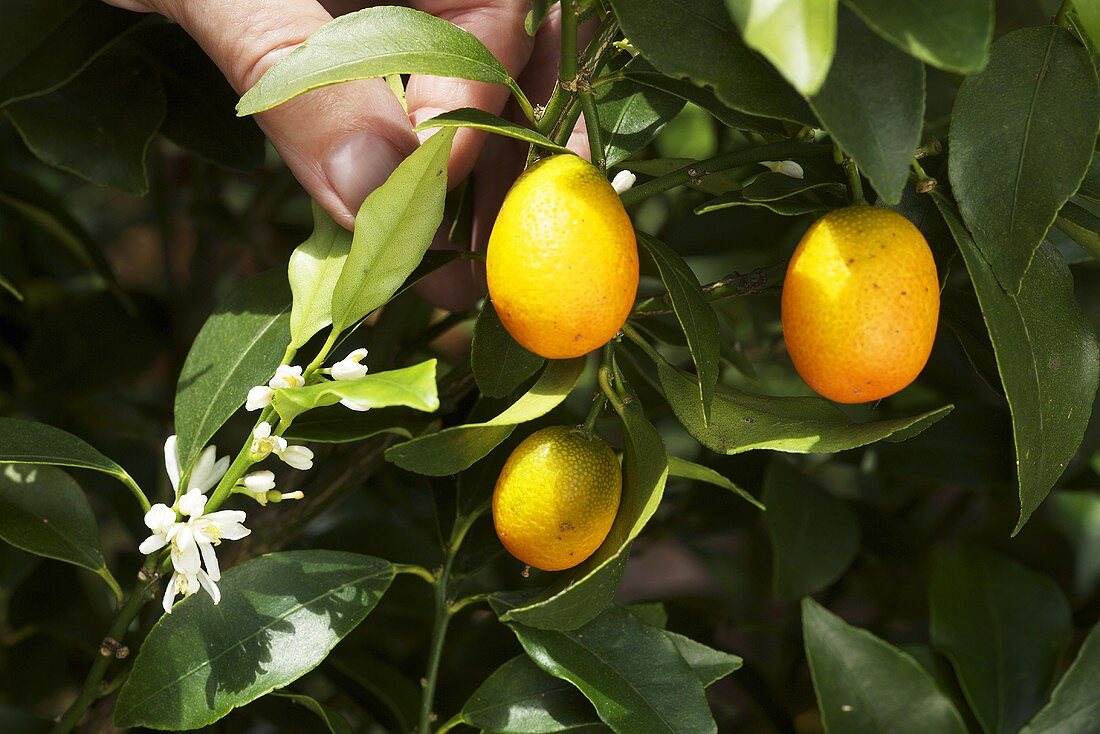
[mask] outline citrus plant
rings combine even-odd
[[[376,6],[338,16],[280,59],[240,98],[178,26],[88,0],[0,1],[0,465],[0,731],[485,732],[500,734],[699,732],[1082,734],[1100,731],[1100,424],[1095,420],[1100,312],[1100,4],[1092,0],[598,0],[531,0],[525,32],[561,40],[554,89],[539,97],[465,28],[406,6]],[[302,193],[251,117],[286,104],[309,105],[317,88],[383,77],[399,101],[415,75],[455,77],[508,91],[501,110],[452,109],[417,124],[422,142],[360,206],[350,232]],[[447,174],[457,135],[487,135],[482,164],[464,181]]]

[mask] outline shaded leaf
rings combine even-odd
[[[1073,202],[1067,202],[1060,210],[1055,221],[1056,225],[1094,258],[1100,261],[1100,218]]]
[[[65,466],[98,471],[115,477],[127,484],[132,484],[133,480],[123,468],[78,437],[52,426],[31,421],[0,417],[0,463]]]
[[[1054,672],[1073,634],[1069,606],[1057,585],[1050,579],[1001,556],[978,548],[971,548],[939,556],[934,563],[929,591],[931,612],[930,631],[932,644],[952,662],[968,701],[986,733],[1016,734],[1040,706],[1053,680]]]
[[[712,90],[695,84],[687,80],[670,77],[657,71],[650,65],[640,66],[636,58],[631,64],[623,70],[625,78],[676,96],[699,107],[727,126],[737,129],[751,131],[769,135],[785,135],[783,123],[771,119],[749,115],[734,109],[718,99]]]
[[[251,387],[267,383],[274,373],[288,343],[291,297],[284,272],[268,271],[245,281],[219,304],[195,338],[181,371],[175,401],[175,425],[181,469],[185,472],[223,423],[242,406]]]
[[[980,70],[986,65],[994,25],[994,3],[990,0],[924,0],[920,3],[891,0],[844,0],[875,31],[914,57],[939,68],[964,74]]]
[[[530,352],[512,338],[501,322],[490,301],[486,300],[475,323],[471,347],[471,365],[479,390],[488,397],[499,398],[507,396],[545,364],[546,360]]]
[[[851,626],[809,598],[802,601],[802,618],[806,652],[825,730],[834,734],[880,734],[887,731],[893,734],[966,734],[967,728],[949,698],[939,690],[931,676],[910,656],[865,630]]]
[[[395,573],[387,561],[357,554],[317,550],[267,554],[228,570],[220,582],[223,598],[218,606],[204,593],[187,597],[158,621],[147,637],[116,703],[115,722],[120,727],[144,726],[163,729],[193,729],[209,725],[232,710],[293,681],[316,667],[336,644],[367,616],[387,589]]]
[[[1048,518],[1074,550],[1074,563],[1073,586],[1075,594],[1082,599],[1088,598],[1100,584],[1100,493],[1083,491],[1063,491],[1056,491],[1047,501],[1049,510]]]
[[[436,359],[430,359],[414,366],[369,374],[354,380],[327,380],[300,388],[279,389],[275,391],[272,404],[284,425],[289,425],[298,415],[314,408],[334,405],[345,399],[352,400],[364,410],[402,406],[425,412],[434,412],[439,406],[436,379]]]
[[[415,127],[416,132],[438,128],[472,128],[533,144],[545,149],[565,154],[574,153],[568,148],[557,144],[539,132],[476,108],[463,108],[443,113],[420,123]]]
[[[746,44],[766,57],[798,91],[806,95],[816,94],[824,81],[832,61],[836,45],[837,21],[837,4],[835,0],[726,0],[732,15],[740,27]]]
[[[842,184],[832,181],[816,181],[794,178],[778,172],[765,172],[752,179],[742,190],[743,197],[749,201],[766,202],[784,200],[808,192],[817,192],[827,196],[827,202],[838,206],[844,204],[843,199],[847,193],[847,188]]]
[[[668,456],[669,476],[703,482],[726,489],[736,494],[763,511],[766,506],[745,490],[736,485],[724,476],[710,468],[675,456]]]
[[[989,332],[1002,384],[1011,410],[1017,461],[1021,514],[1015,532],[1020,530],[1060,476],[1082,440],[1100,380],[1100,352],[1093,329],[1082,314],[1073,294],[1072,278],[1062,258],[1051,246],[1040,247],[1017,296],[1006,294],[964,226],[955,207],[939,191],[932,194],[957,243],[968,270]]]
[[[332,324],[332,294],[348,256],[351,246],[352,234],[334,221],[317,202],[311,201],[314,229],[310,236],[291,253],[288,268],[288,277],[292,295],[292,307],[290,317],[291,347],[300,348],[314,335],[322,329]]]
[[[423,434],[438,424],[438,418],[406,408],[381,408],[363,412],[350,411],[343,406],[313,410],[297,418],[283,435],[288,439],[324,443],[343,443],[359,441],[384,433],[388,433],[407,438],[412,438]]]
[[[475,463],[510,436],[516,425],[541,417],[557,407],[572,390],[584,369],[584,357],[570,360],[552,360],[533,387],[502,413],[487,422],[455,426],[396,445],[386,451],[386,459],[407,470],[434,476],[444,476],[462,471]]]
[[[525,19],[525,29],[529,36],[535,36],[539,28],[549,13],[550,9],[554,4],[554,0],[531,0],[531,10]]]
[[[309,696],[289,693],[274,693],[270,695],[290,701],[305,708],[318,717],[331,734],[353,734],[353,731],[347,721],[340,713]]]
[[[355,234],[343,269],[333,288],[331,306],[333,326],[338,331],[343,331],[389,300],[421,262],[442,220],[447,186],[446,165],[455,133],[454,129],[437,132],[403,161],[383,184],[366,197],[356,217]]]
[[[1023,734],[1088,734],[1094,731],[1100,715],[1100,698],[1095,694],[1100,686],[1100,624],[1092,629],[1073,662],[1056,687],[1049,701],[1023,730]]]
[[[655,139],[660,131],[684,106],[683,99],[651,86],[627,79],[596,87],[595,93],[602,139],[605,151],[605,163],[609,166],[617,164],[643,148]],[[637,65],[641,68],[651,68],[635,59],[625,66],[626,72]]]
[[[773,585],[776,597],[781,600],[792,599],[822,590],[837,580],[854,560],[859,549],[860,529],[855,515],[844,501],[832,495],[813,480],[777,458],[769,463],[764,484],[764,499],[769,508],[764,516],[773,552]]]
[[[798,216],[810,213],[827,211],[841,205],[830,204],[801,197],[791,197],[774,200],[752,200],[746,199],[742,191],[733,191],[711,200],[695,208],[694,212],[699,215],[728,208],[740,206],[763,208],[784,216]]]
[[[951,120],[949,178],[963,218],[979,250],[1006,291],[1019,293],[1025,273],[1060,208],[1079,186],[1093,156],[1093,148],[1100,122],[1100,86],[1088,53],[1064,28],[1050,26],[1013,31],[997,40],[992,46],[989,64],[982,72],[968,76],[959,91]]]
[[[838,37],[836,56],[822,89],[810,99],[810,105],[825,128],[868,178],[880,196],[888,203],[897,204],[907,180],[911,161],[920,141],[925,105],[925,76],[923,64],[906,55],[868,29],[851,11],[841,8],[839,14]]]

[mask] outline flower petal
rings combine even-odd
[[[170,508],[162,503],[157,503],[151,507],[144,517],[144,522],[147,527],[155,533],[166,533],[168,529],[176,522],[176,513]]]
[[[221,595],[220,590],[215,582],[208,574],[200,570],[197,576],[199,582],[211,597],[215,605],[219,604],[221,600]]]
[[[169,614],[171,613],[175,597],[178,593],[177,588],[177,582],[178,572],[173,572],[166,587],[162,601],[162,605],[165,612]]]
[[[205,543],[200,543],[199,548],[205,565],[211,579],[214,581],[220,580],[220,569],[214,548],[211,544]]]
[[[145,555],[147,555],[161,549],[167,545],[167,540],[164,534],[155,533],[145,539],[139,546],[139,552]]]
[[[164,445],[165,467],[173,489],[178,491],[180,475],[179,464],[179,459],[177,451],[177,436],[171,435],[166,440]]]

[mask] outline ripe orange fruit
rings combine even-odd
[[[490,297],[505,328],[523,347],[546,358],[559,359],[581,356],[605,344],[618,332],[632,308],[638,285],[638,251],[633,227],[617,194],[598,169],[575,155],[557,155],[536,162],[516,182],[505,199],[489,239],[485,269]]]
[[[553,571],[569,568],[587,559],[601,544],[612,526],[620,501],[622,478],[619,462],[609,446],[599,438],[580,429],[557,426],[539,430],[520,443],[509,457],[496,483],[492,501],[493,518],[497,534],[507,550],[520,561],[538,569]]]
[[[900,391],[915,379],[928,360],[937,328],[939,305],[939,283],[934,260],[925,238],[909,220],[894,211],[866,206],[854,206],[827,213],[807,230],[789,262],[782,293],[782,325],[787,349],[798,373],[817,393],[840,403],[872,402]]]

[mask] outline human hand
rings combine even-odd
[[[500,115],[510,99],[504,86],[448,78],[413,76],[406,88],[408,114],[383,79],[366,79],[316,90],[256,116],[259,124],[303,187],[339,222],[350,229],[361,203],[419,143],[412,127],[445,111],[470,106]],[[359,0],[177,0],[105,0],[111,4],[133,10],[158,12],[178,22],[205,50],[240,94],[254,85],[268,68],[335,16],[373,4]],[[475,35],[520,82],[531,99],[544,102],[553,88],[560,49],[557,7],[534,40],[526,34],[523,26],[529,3],[518,0],[412,0],[413,7],[452,22]],[[448,171],[452,186],[464,178],[479,160],[486,133],[462,129],[455,138]],[[490,214],[512,180],[504,171],[518,171],[514,146],[503,146],[485,156],[498,171],[492,188],[479,194],[479,210]]]

